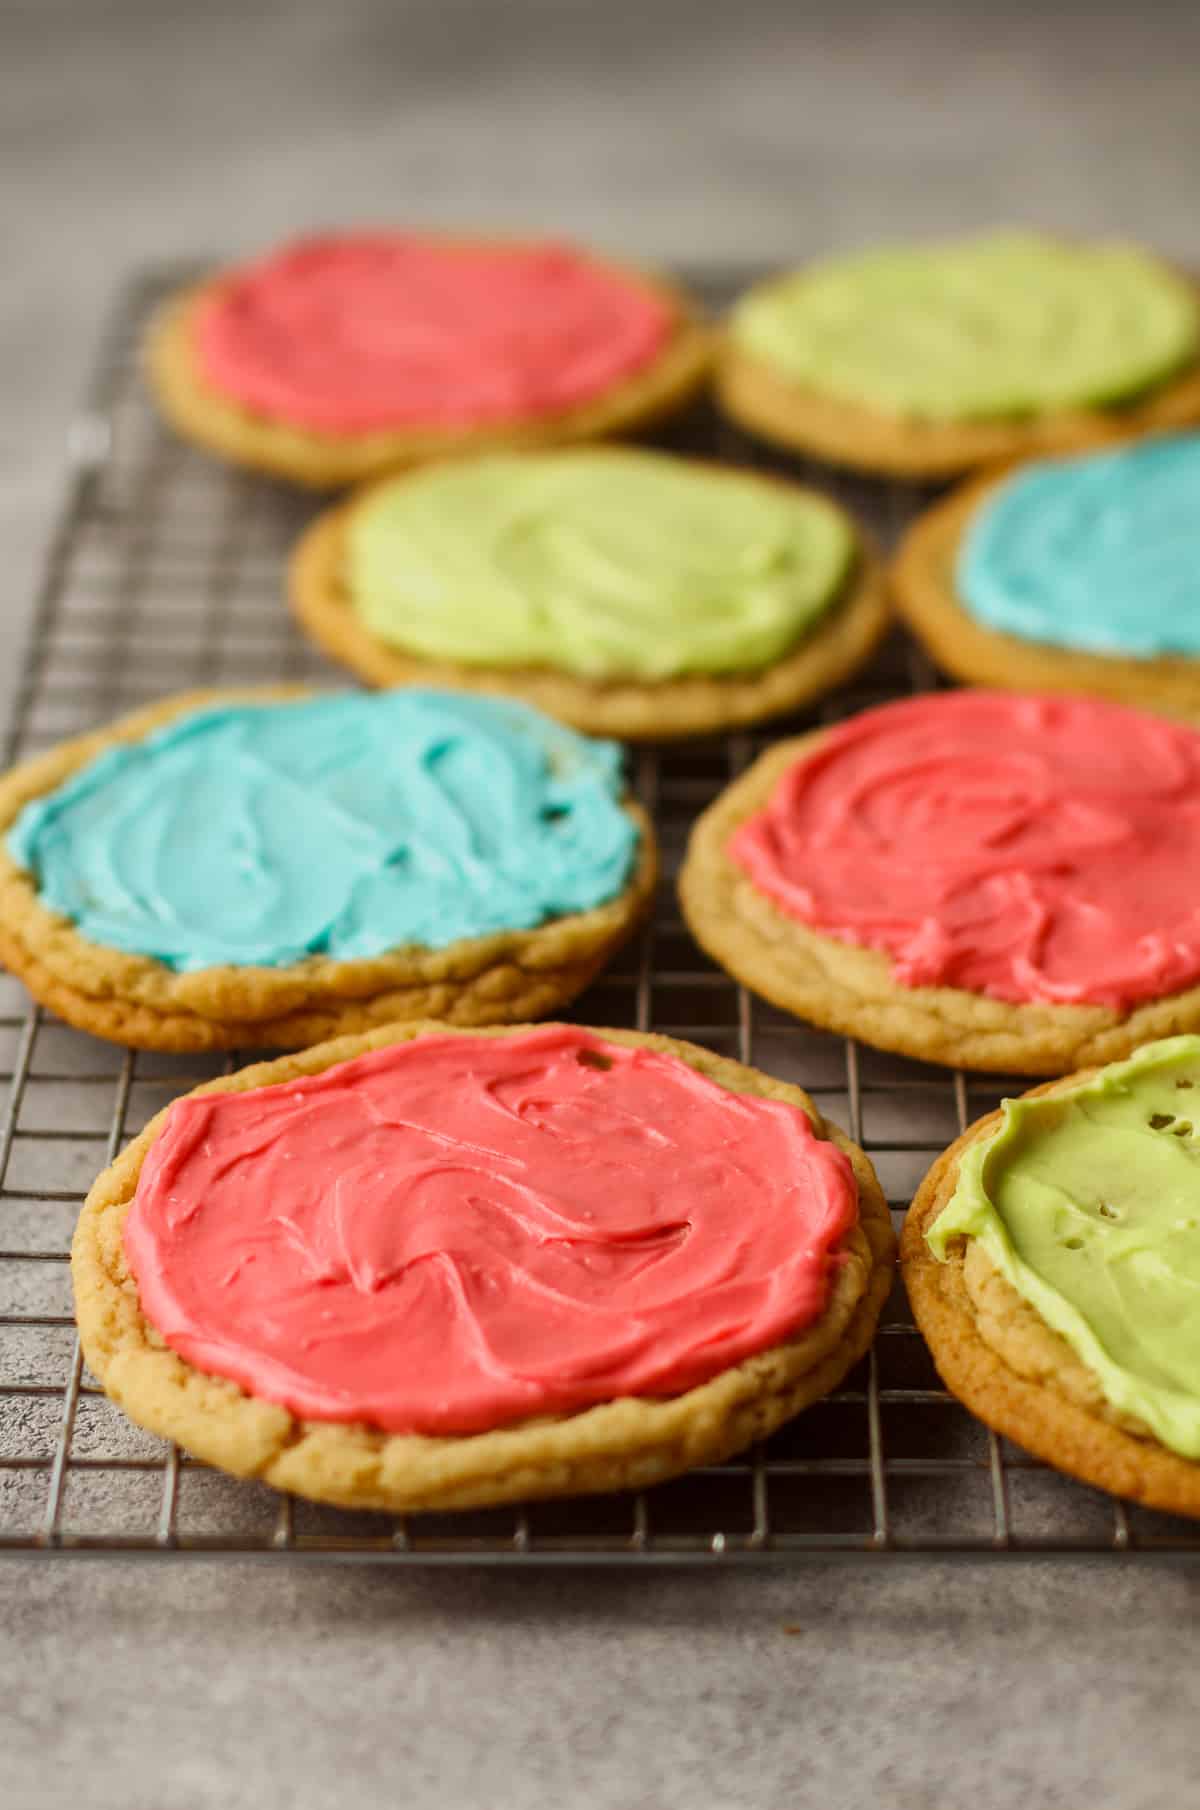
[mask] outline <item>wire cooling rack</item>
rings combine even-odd
[[[0,978],[0,1550],[65,1554],[86,1552],[323,1554],[413,1564],[591,1561],[631,1564],[953,1552],[1200,1553],[1198,1530],[1067,1481],[987,1431],[942,1390],[897,1283],[873,1351],[838,1391],[748,1454],[647,1492],[468,1514],[397,1518],[324,1509],[212,1471],[126,1421],[82,1367],[73,1331],[67,1255],[73,1224],[88,1184],[130,1136],[177,1093],[246,1061],[124,1052],[59,1025]],[[11,762],[176,688],[287,677],[336,684],[339,676],[296,634],[282,600],[282,558],[314,507],[283,487],[227,470],[184,447],[157,423],[140,386],[135,354],[146,315],[163,293],[193,273],[175,268],[138,277],[114,315],[89,401],[71,431],[71,484],[45,566],[4,752]],[[635,781],[658,826],[667,877],[649,930],[574,1008],[580,1021],[654,1029],[693,1040],[800,1084],[869,1151],[897,1217],[932,1159],[971,1120],[1025,1083],[937,1070],[810,1030],[750,996],[699,954],[679,918],[672,882],[692,820],[725,782],[774,739],[937,682],[918,650],[897,634],[871,668],[817,711],[752,732],[637,755]],[[792,463],[790,469],[836,494],[888,545],[923,499],[919,490],[836,476]],[[775,462],[703,409],[673,427],[664,444],[747,463]],[[691,281],[718,308],[753,274],[700,272]]]

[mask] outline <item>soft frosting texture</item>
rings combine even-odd
[[[195,344],[201,376],[214,388],[253,411],[335,437],[402,429],[465,428],[534,419],[588,402],[644,369],[659,354],[674,328],[673,310],[659,295],[565,246],[473,246],[403,234],[361,233],[312,239],[288,246],[232,274],[203,306],[196,321]]]
[[[314,953],[340,959],[371,956],[406,944],[434,948],[490,932],[534,927],[549,918],[590,909],[621,892],[634,858],[637,831],[619,803],[621,756],[617,745],[586,740],[520,704],[424,691],[395,691],[205,709],[175,719],[143,740],[111,749],[23,811],[9,836],[9,851],[34,875],[43,904],[68,916],[92,942],[158,959],[180,972],[223,964],[285,966]]]
[[[1142,1421],[1166,1445],[1193,1459],[1200,1453],[1200,1037],[1184,1036],[1151,1045],[1067,1092],[1006,1102],[998,1132],[967,1149],[953,1197],[926,1234],[934,1254],[944,1259],[949,1240],[961,1234],[978,1240],[1009,1281],[1094,1373],[1109,1405]]]
[[[576,1027],[553,1026],[500,1038],[433,1036],[395,1045],[281,1086],[177,1101],[145,1162],[123,1237],[145,1314],[184,1358],[306,1418],[365,1422],[395,1432],[470,1434],[542,1412],[566,1413],[624,1395],[676,1394],[811,1324],[825,1308],[837,1248],[857,1218],[857,1190],[850,1162],[793,1105],[728,1092],[671,1055],[612,1044]]]
[[[906,700],[864,713],[839,727],[785,772],[767,806],[740,826],[730,844],[731,857],[779,908],[826,935],[886,952],[892,959],[892,979],[906,987],[949,985],[1015,1002],[1090,1003],[1121,1007],[1183,989],[1200,980],[1200,733],[1101,700],[965,691]]]
[[[495,666],[546,666],[601,680],[622,676],[653,681],[688,673],[718,673],[763,667],[788,652],[836,597],[854,554],[852,532],[844,517],[821,497],[792,488],[649,453],[622,450],[487,458],[423,471],[380,488],[353,512],[348,539],[348,581],[352,608],[375,636],[421,656]]]
[[[961,545],[955,588],[968,613],[988,627],[1018,637],[1092,653],[1141,657],[1200,653],[1200,433],[1147,440],[1113,451],[1035,464],[1008,479],[978,510]]]
[[[996,419],[1124,400],[1157,383],[1194,358],[1200,345],[1200,308],[1189,286],[1152,258],[1132,247],[1115,244],[1068,244],[1026,233],[1003,232],[947,243],[872,250],[819,263],[756,289],[734,310],[734,342],[790,381],[890,415],[942,421]]]

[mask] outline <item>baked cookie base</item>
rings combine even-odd
[[[661,682],[593,681],[552,669],[473,666],[411,657],[374,636],[355,615],[344,580],[344,535],[353,502],[320,516],[300,539],[291,561],[288,598],[303,630],[323,651],[374,686],[426,685],[520,698],[584,733],[634,741],[659,742],[744,726],[799,707],[841,684],[870,657],[889,625],[890,609],[880,561],[862,545],[842,593],[789,654],[768,668],[746,674],[686,676]]]
[[[847,1240],[825,1315],[802,1335],[723,1372],[709,1382],[672,1398],[625,1398],[569,1415],[545,1416],[483,1434],[455,1438],[389,1434],[364,1425],[308,1421],[194,1367],[170,1350],[144,1315],[124,1256],[122,1229],[143,1162],[166,1117],[160,1113],[95,1184],[85,1203],[72,1245],[72,1275],[80,1337],[88,1366],[131,1419],[228,1472],[328,1503],[400,1513],[473,1507],[546,1497],[646,1487],[702,1463],[717,1462],[772,1430],[835,1387],[868,1348],[889,1290],[896,1248],[890,1217],[870,1163],[860,1150],[820,1117],[801,1090],[690,1045],[647,1034],[605,1029],[599,1036],[676,1055],[726,1088],[799,1104],[852,1161],[860,1192],[860,1221]],[[394,1027],[336,1041],[208,1083],[196,1093],[239,1091],[314,1073],[363,1052],[448,1027],[429,1023]]]
[[[1093,1374],[972,1240],[956,1238],[942,1263],[932,1256],[924,1236],[955,1190],[961,1159],[973,1143],[992,1134],[1002,1117],[996,1112],[978,1121],[939,1158],[923,1182],[905,1219],[901,1243],[901,1268],[915,1318],[946,1387],[989,1426],[1058,1469],[1086,1483],[1166,1512],[1200,1517],[1200,1465],[1169,1450],[1138,1423],[1108,1406]],[[1080,1073],[1032,1091],[1050,1093],[1078,1085],[1088,1074]]]
[[[1200,1028],[1200,986],[1120,1012],[1107,1006],[1010,1003],[954,987],[903,987],[892,978],[890,959],[878,950],[851,945],[814,930],[784,912],[756,888],[726,852],[735,829],[766,805],[784,771],[820,745],[823,731],[775,745],[734,782],[695,823],[679,882],[681,905],[690,930],[705,951],[737,979],[774,1004],[821,1027],[915,1059],[950,1066],[1015,1074],[1054,1075],[1087,1064],[1102,1064],[1127,1056],[1142,1043]]]
[[[301,1047],[333,1035],[365,1031],[377,1025],[435,1016],[461,1026],[513,1023],[543,1016],[574,1000],[634,931],[651,906],[657,881],[657,851],[652,825],[639,804],[628,799],[623,806],[639,829],[639,850],[635,869],[621,894],[588,912],[554,920],[530,930],[502,932],[464,940],[438,950],[403,948],[374,957],[342,961],[316,956],[286,968],[224,966],[178,974],[161,961],[100,946],[84,938],[70,920],[42,905],[31,875],[17,865],[3,840],[21,809],[111,746],[137,740],[174,717],[210,704],[262,703],[309,694],[298,686],[182,693],[131,715],[100,731],[62,745],[0,778],[0,961],[23,981],[35,998],[76,1028],[129,1047],[171,1051]]]
[[[977,621],[961,603],[955,582],[960,549],[976,513],[1005,480],[1002,475],[966,486],[922,513],[902,542],[891,571],[892,593],[899,611],[939,666],[951,675],[972,683],[1015,689],[1082,692],[1161,711],[1185,719],[1200,719],[1200,659],[1183,656],[1140,658],[1092,654],[1010,635]]]
[[[1097,445],[1112,439],[1200,422],[1200,359],[1137,401],[1109,408],[1055,413],[1006,421],[937,423],[894,417],[793,384],[736,347],[728,337],[716,356],[716,394],[723,410],[740,425],[772,443],[848,468],[884,476],[932,481],[954,477],[983,465]]]
[[[685,292],[664,279],[604,260],[593,261],[671,305],[676,328],[654,362],[597,397],[560,412],[526,421],[480,427],[409,429],[340,436],[298,427],[253,410],[212,387],[202,375],[195,352],[194,327],[197,312],[228,284],[221,275],[188,289],[166,303],[149,328],[144,359],[148,383],[161,412],[181,436],[224,459],[315,489],[339,488],[434,458],[477,452],[552,446],[640,431],[678,410],[708,378],[714,336]]]

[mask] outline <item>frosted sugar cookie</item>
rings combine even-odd
[[[162,1112],[92,1188],[73,1241],[72,1272],[82,1345],[90,1368],[133,1419],[231,1472],[346,1506],[411,1511],[644,1486],[740,1449],[833,1388],[868,1346],[890,1282],[895,1245],[889,1215],[868,1160],[795,1088],[697,1048],[661,1037],[560,1025],[478,1034],[426,1023],[342,1039],[208,1084]]]
[[[1200,715],[1200,433],[1149,437],[1120,447],[1032,464],[964,490],[926,511],[909,533],[892,568],[894,593],[900,609],[940,665],[957,677],[986,684],[1092,692],[1186,716]]]
[[[1028,232],[1008,231],[931,244],[881,248],[833,257],[769,280],[748,292],[732,313],[718,365],[718,393],[727,412],[763,437],[837,463],[896,476],[937,479],[992,461],[1091,443],[1110,434],[1181,425],[1200,420],[1200,299],[1192,282],[1136,246],[1104,242],[1070,242]]]
[[[963,691],[917,697],[864,712],[831,730],[778,744],[727,789],[694,826],[680,881],[683,910],[699,942],[740,981],[812,1022],[920,1060],[1040,1075],[1125,1055],[1148,1039],[1200,1026],[1200,731],[1089,697]]]
[[[1200,1169],[1193,1102],[1200,1095],[1200,1037],[1189,1034],[1146,1046],[1128,1060],[1052,1083],[1012,1101],[970,1128],[930,1171],[914,1201],[903,1232],[902,1264],[915,1316],[947,1386],[988,1424],[1072,1476],[1162,1509],[1200,1515],[1200,1324],[1195,1305],[1200,1276]]]
[[[375,685],[436,684],[519,696],[583,731],[633,739],[667,739],[748,723],[804,703],[849,676],[876,646],[889,618],[878,562],[850,517],[819,493],[750,472],[628,448],[603,448],[458,460],[386,480],[316,520],[293,557],[289,595],[302,626],[329,653]]]
[[[693,393],[708,372],[711,339],[692,301],[675,284],[555,241],[502,242],[419,232],[343,232],[295,242],[189,289],[166,305],[151,331],[147,357],[148,377],[161,409],[182,435],[226,458],[316,487],[340,486],[425,459],[497,446],[558,444],[640,428],[673,410]]]
[[[437,1012],[458,1023],[506,1022],[547,1012],[578,994],[639,921],[652,896],[656,867],[653,833],[641,809],[624,795],[620,753],[613,744],[591,743],[517,703],[424,691],[381,694],[282,695],[268,691],[180,695],[17,768],[0,781],[0,956],[42,1002],[79,1028],[140,1048],[298,1047],[329,1034]]]

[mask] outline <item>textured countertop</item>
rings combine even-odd
[[[563,0],[171,5],[6,5],[2,97],[9,147],[0,337],[1,674],[9,678],[63,470],[64,438],[107,303],[132,263],[244,248],[308,224],[384,217],[563,229],[651,258],[773,258],[871,238],[1016,219],[1138,235],[1199,264],[1200,12],[1164,2],[1138,8],[853,4],[818,10],[754,0],[719,10],[680,0],[595,6]],[[1152,1810],[1193,1801],[1199,1688],[1191,1627],[1200,1573],[1047,1559],[997,1565],[885,1561],[756,1573],[425,1573],[213,1560],[0,1562],[0,1776],[12,1810],[222,1810],[335,1805],[637,1810],[971,1805],[973,1810]]]

